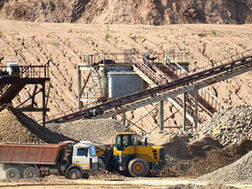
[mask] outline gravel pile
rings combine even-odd
[[[245,183],[252,183],[252,151],[251,151],[245,155],[241,158],[235,162],[222,168],[208,174],[202,176],[197,179],[197,181],[207,181],[213,183],[236,183],[240,182]]]
[[[73,139],[78,140],[76,141],[86,140],[98,143],[113,144],[114,144],[115,138],[115,133],[121,132],[132,131],[116,120],[112,119],[95,119],[93,120],[78,120],[73,122],[58,124],[59,123],[54,123],[47,125],[47,128],[54,132],[61,134]]]
[[[1,111],[0,114],[0,121],[1,119],[0,126],[0,142],[8,142],[27,143],[44,143],[44,141],[36,136],[36,134],[35,134],[22,124],[18,118],[13,113],[10,109],[10,108],[7,107]]]
[[[100,143],[110,144],[114,144],[115,138],[115,133],[119,132],[132,131],[116,120],[111,119],[97,120],[80,120],[73,122],[58,124],[54,123],[46,126],[46,127],[43,131],[41,126],[31,119],[22,113],[17,111],[10,107],[5,107],[0,112],[0,142],[6,142],[29,143],[57,143],[61,141],[70,140],[80,141],[81,140],[86,140],[95,142],[97,146]]]
[[[243,139],[250,138],[252,126],[250,119],[252,116],[252,108],[248,106],[239,106],[224,111],[220,113],[215,114],[213,119],[199,127],[195,134],[185,133],[178,131],[172,131],[164,133],[156,133],[148,137],[148,143],[155,145],[163,145],[165,148],[166,159],[169,163],[159,175],[164,177],[177,176],[199,176],[216,170],[236,161],[252,149],[252,141]],[[115,138],[115,133],[129,131],[126,126],[115,120],[111,119],[97,120],[79,120],[74,122],[58,124],[54,123],[50,124],[42,131],[40,127],[32,120],[23,114],[6,107],[0,114],[1,123],[0,124],[0,142],[18,142],[41,143],[45,142],[50,143],[57,143],[64,140],[77,140],[75,141],[86,140],[93,141],[95,145],[114,144]],[[221,181],[227,181],[236,179],[242,181],[250,182],[252,177],[251,172],[249,156],[252,156],[251,152],[241,159],[248,158],[242,163],[236,163],[230,168],[222,170],[224,171],[217,174],[222,174],[219,179],[224,179]],[[100,174],[104,176],[95,175],[93,179],[121,179],[121,175],[108,172]],[[228,173],[228,169],[237,169],[232,174]],[[192,136],[193,141],[189,142],[189,136]],[[224,149],[220,143],[227,145]],[[137,139],[141,140],[140,135]],[[233,139],[229,141],[228,137]]]
[[[242,141],[246,139],[252,139],[252,107],[250,106],[239,105],[239,106],[234,107],[227,109],[222,112],[215,113],[212,119],[206,122],[199,126],[197,130],[189,131],[192,136],[191,140],[193,141],[202,138],[210,136],[214,139],[218,140],[223,146],[228,146],[228,145]]]

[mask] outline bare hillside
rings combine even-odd
[[[58,23],[67,22],[73,22],[93,24],[134,24],[157,25],[196,23],[227,24],[238,24],[251,23],[252,19],[251,15],[252,4],[252,0],[208,0],[204,1],[194,0],[144,0],[127,0],[123,1],[117,0],[40,0],[2,0],[0,3],[0,18],[5,19],[39,22],[54,22]]]
[[[48,106],[50,110],[48,117],[56,114],[61,115],[73,112],[77,107],[77,64],[81,62],[80,56],[90,53],[122,53],[126,49],[130,49],[135,48],[139,53],[154,52],[166,52],[175,49],[175,52],[188,52],[191,59],[190,69],[211,65],[211,61],[218,61],[252,48],[251,40],[252,36],[251,29],[252,25],[182,25],[158,26],[134,25],[136,26],[124,25],[97,25],[61,23],[40,23],[4,20],[0,20],[1,26],[5,26],[0,29],[0,55],[1,65],[5,65],[5,61],[10,60],[16,61],[21,65],[25,65],[29,64],[36,65],[46,64],[49,58],[52,60],[49,67],[52,87],[50,91]],[[238,76],[208,87],[211,92],[218,97],[221,102],[227,106],[235,106],[241,104],[250,105],[252,97],[251,94],[251,71]],[[165,102],[165,126],[179,126],[182,122],[182,114],[173,106],[169,102]],[[137,122],[138,126],[149,132],[157,127],[159,121],[158,114],[158,108],[155,108],[144,120]],[[127,112],[127,118],[134,122],[156,106],[156,103],[131,112]],[[21,92],[13,101],[14,107],[23,102],[32,95],[34,86],[27,86]],[[40,113],[26,113],[32,118],[41,122],[42,117]],[[35,99],[38,107],[41,107],[41,96],[40,92]],[[82,80],[85,81],[88,73],[83,74]],[[121,115],[117,119],[122,120]],[[26,104],[32,103],[28,101]]]

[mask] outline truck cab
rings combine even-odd
[[[86,141],[80,141],[80,142],[73,145],[72,154],[71,158],[72,156],[71,164],[67,169],[65,176],[70,179],[76,179],[81,178],[86,175],[86,176],[92,172],[94,173],[98,168],[98,158],[96,154],[95,148],[92,142]]]
[[[84,170],[92,170],[93,167],[96,168],[98,167],[98,158],[96,154],[95,148],[92,142],[86,141],[80,141],[80,143],[78,143],[73,146],[73,150],[72,163],[73,165],[77,165],[81,167],[83,171]]]

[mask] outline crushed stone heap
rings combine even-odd
[[[205,181],[213,183],[236,183],[240,182],[245,183],[252,183],[252,151],[251,151],[245,155],[241,158],[235,162],[222,168],[215,171],[202,176],[197,179],[199,181]]]
[[[252,108],[251,106],[239,105],[240,106],[233,107],[225,110],[221,112],[215,113],[212,119],[205,122],[201,125],[199,126],[197,130],[192,130],[188,132],[190,132],[192,136],[191,141],[197,140],[201,138],[207,137],[209,136],[219,141],[223,146],[227,146],[231,144],[237,143],[247,139],[251,140],[252,138]]]
[[[94,119],[90,120],[78,120],[73,122],[61,123],[62,124],[54,123],[48,124],[46,127],[52,131],[61,134],[78,141],[84,140],[88,140],[94,142],[99,143],[114,144],[115,138],[115,133],[121,132],[132,131],[127,128],[127,127],[116,120],[112,119]]]
[[[43,131],[41,126],[21,112],[17,111],[11,107],[7,107],[1,108],[0,115],[0,142],[6,142],[29,143],[57,143],[66,140],[73,140],[78,141],[83,140],[92,141],[97,144],[101,143],[110,144],[114,144],[115,138],[115,133],[120,132],[130,131],[127,127],[116,120],[109,119],[95,120],[78,120],[74,122],[64,123],[59,124],[57,123],[46,125],[46,127]]]
[[[1,119],[0,126],[0,142],[8,142],[27,143],[46,143],[41,139],[37,137],[37,136],[21,123],[19,119],[13,113],[7,106],[6,108],[1,111],[0,114],[0,121]]]

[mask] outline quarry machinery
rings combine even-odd
[[[102,150],[96,150],[98,157],[99,166],[104,169],[110,170],[116,168],[122,171],[127,171],[133,177],[142,177],[147,175],[151,171],[158,171],[162,169],[166,164],[164,152],[164,148],[161,146],[147,146],[147,138],[144,145],[140,142],[136,143],[136,133],[129,133],[116,133],[116,138],[114,147],[104,151]]]
[[[3,164],[3,169],[5,170],[7,178],[13,180],[18,179],[22,177],[26,179],[33,180],[39,176],[43,176],[51,174],[61,175],[65,175],[66,178],[73,179],[78,179],[87,176],[98,169],[98,159],[96,153],[95,148],[92,142],[86,141],[81,141],[77,143],[73,141],[65,141],[58,144],[32,144],[10,143],[0,143],[0,163]]]

